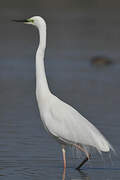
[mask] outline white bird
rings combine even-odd
[[[26,24],[30,24],[36,26],[38,29],[40,37],[40,41],[38,49],[36,55],[36,93],[37,101],[40,113],[40,116],[46,130],[54,137],[55,137],[58,142],[61,143],[63,155],[64,165],[64,170],[66,167],[66,162],[65,149],[66,145],[71,145],[77,148],[86,154],[86,157],[82,162],[76,169],[80,169],[83,164],[90,158],[90,154],[89,151],[84,147],[89,146],[91,146],[97,149],[98,151],[103,152],[108,152],[112,149],[113,150],[112,146],[110,144],[96,127],[86,119],[77,111],[72,107],[69,105],[65,103],[50,92],[47,81],[45,72],[44,61],[44,57],[46,46],[46,23],[44,19],[39,16],[35,16],[25,20],[15,20],[13,21],[19,22],[23,22]]]

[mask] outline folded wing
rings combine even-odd
[[[109,143],[96,127],[86,119],[79,113],[73,108],[56,97],[54,95],[54,101],[52,101],[52,106],[49,106],[49,110],[45,119],[45,124],[50,132],[51,133],[55,136],[64,141],[70,142],[71,144],[73,143],[77,143],[79,144],[92,146],[96,148],[97,148],[97,150],[106,152],[111,151],[109,150],[113,148],[111,146]]]

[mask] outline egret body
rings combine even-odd
[[[96,127],[86,119],[78,112],[72,107],[62,101],[50,92],[47,81],[45,72],[44,61],[44,57],[46,45],[46,23],[44,19],[38,16],[33,17],[26,20],[16,20],[14,21],[20,22],[24,22],[27,24],[31,24],[37,27],[39,32],[40,37],[40,41],[38,49],[36,55],[36,93],[37,101],[40,113],[40,116],[46,130],[61,143],[63,155],[64,164],[64,168],[66,168],[66,166],[65,149],[66,145],[71,145],[77,148],[82,151],[86,154],[86,158],[85,159],[77,168],[78,169],[90,158],[90,154],[89,153],[85,147],[87,146],[91,146],[95,148],[99,151],[105,152],[109,152],[112,148],[110,144]]]

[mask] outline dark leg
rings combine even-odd
[[[80,170],[81,167],[90,159],[90,155],[84,148],[79,145],[77,145],[75,144],[74,146],[86,154],[87,157],[83,160],[81,164],[75,169]]]
[[[76,169],[76,170],[80,170],[81,167],[88,161],[88,157],[86,157],[82,162]]]

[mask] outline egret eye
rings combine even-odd
[[[28,19],[28,22],[34,23],[34,20],[32,19]]]

